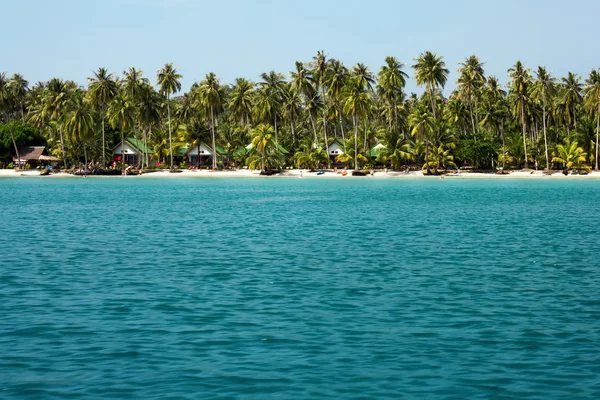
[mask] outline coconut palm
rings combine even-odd
[[[583,90],[585,94],[585,103],[587,108],[591,111],[596,111],[596,125],[595,154],[595,170],[598,170],[598,151],[600,128],[600,70],[591,70],[589,77],[585,80],[586,85]]]
[[[157,82],[159,87],[159,91],[162,95],[166,95],[167,103],[168,128],[169,136],[170,164],[170,168],[173,169],[173,156],[172,135],[170,109],[170,95],[179,92],[181,89],[181,85],[180,80],[182,79],[182,75],[178,73],[177,68],[173,67],[173,63],[167,63],[164,67],[158,70],[157,75]]]
[[[417,62],[411,67],[415,70],[415,77],[417,85],[421,86],[425,85],[426,90],[429,94],[434,119],[436,115],[434,99],[435,99],[435,91],[439,88],[443,88],[448,80],[449,70],[445,68],[445,63],[442,57],[435,54],[427,50],[414,60]]]
[[[292,138],[294,144],[296,139],[296,134],[295,127],[296,123],[300,118],[302,114],[302,101],[298,92],[298,91],[293,88],[292,84],[288,84],[284,85],[282,91],[282,100],[281,109],[284,118],[285,118],[289,121],[291,130]]]
[[[152,129],[160,123],[161,113],[161,97],[150,84],[144,84],[141,88],[139,96],[138,105],[139,118],[144,131],[145,161],[147,167],[149,163],[148,144],[149,139],[152,135]]]
[[[74,96],[73,101],[70,107],[70,111],[65,115],[65,128],[67,135],[69,135],[72,141],[79,141],[83,144],[85,165],[87,166],[88,162],[87,151],[87,142],[93,137],[96,124],[95,115],[92,106],[88,100],[84,98],[83,93],[79,93]]]
[[[276,149],[276,145],[273,139],[274,135],[274,130],[270,125],[266,124],[260,124],[254,128],[251,133],[252,135],[252,142],[251,142],[253,149],[260,153],[261,157],[261,170],[264,171],[265,169],[265,160],[268,152],[273,149]]]
[[[458,69],[459,75],[457,82],[457,89],[460,99],[465,101],[469,108],[470,118],[472,123],[473,135],[476,135],[476,125],[479,123],[478,118],[477,100],[481,89],[485,83],[486,79],[483,67],[484,63],[480,61],[478,57],[472,55],[463,62],[458,64],[462,66]]]
[[[524,168],[528,168],[528,158],[526,138],[526,126],[527,110],[530,100],[530,94],[531,76],[528,68],[527,70],[519,60],[515,65],[508,70],[509,76],[511,80],[511,85],[510,89],[512,97],[513,109],[513,115],[520,116],[521,120],[523,142],[524,154]]]
[[[388,56],[385,60],[385,65],[382,66],[378,74],[378,84],[377,91],[379,95],[386,103],[388,110],[388,120],[391,131],[392,120],[394,124],[394,130],[398,130],[398,106],[404,99],[404,94],[403,92],[408,76],[403,70],[404,65],[395,57]]]
[[[23,123],[25,120],[24,106],[29,86],[29,82],[20,74],[15,73],[10,80],[9,84],[11,92],[15,102],[15,106],[18,106],[21,112],[21,119]]]
[[[122,174],[125,175],[125,154],[124,150],[125,140],[125,131],[130,129],[135,122],[135,109],[132,103],[130,102],[129,97],[125,92],[121,91],[113,100],[110,105],[108,110],[109,122],[113,128],[119,127],[121,134],[121,160]]]
[[[20,157],[17,145],[14,136],[11,123],[10,121],[10,117],[15,100],[14,99],[14,93],[11,89],[10,85],[10,81],[7,79],[6,75],[3,71],[0,75],[0,111],[2,111],[4,115],[5,121],[8,126],[12,141],[15,151],[16,158],[20,161]]]
[[[342,94],[347,83],[348,73],[347,69],[339,60],[331,59],[330,61],[328,78],[327,83],[329,96],[336,105],[339,118],[339,122],[341,131],[342,139],[345,140],[342,111]]]
[[[425,144],[425,166],[428,173],[430,172],[429,153],[429,136],[433,131],[435,127],[435,119],[422,102],[418,102],[413,108],[409,117],[409,124],[411,127],[411,135],[416,137],[417,139],[421,139]]]
[[[354,169],[358,170],[358,133],[359,119],[367,114],[368,109],[370,105],[370,98],[365,87],[357,76],[352,76],[349,80],[343,95],[344,103],[344,112],[352,117],[352,119],[354,130]]]
[[[584,169],[587,170],[591,169],[585,163],[587,155],[582,147],[579,147],[577,141],[571,142],[567,137],[562,144],[558,144],[556,147],[554,156],[551,162],[557,162],[563,164],[564,167],[571,170],[574,166],[576,170]]]
[[[309,140],[302,143],[299,150],[295,153],[294,158],[296,161],[299,168],[303,166],[313,169],[317,169],[320,163],[325,163],[328,161],[329,157],[326,151],[321,147],[314,147],[313,143]]]
[[[115,78],[113,74],[108,72],[106,68],[100,67],[98,71],[94,72],[94,76],[88,78],[88,89],[87,94],[94,105],[100,108],[102,137],[102,165],[104,168],[106,159],[105,154],[106,143],[105,138],[105,118],[108,105],[111,100],[115,97],[118,92],[118,86]]]
[[[237,78],[231,89],[229,104],[229,109],[234,117],[239,118],[241,126],[244,126],[250,122],[250,116],[252,112],[253,105],[254,83],[244,78]]]
[[[48,115],[57,122],[57,129],[59,133],[63,163],[66,170],[65,142],[63,134],[63,129],[62,125],[64,116],[67,113],[71,98],[77,87],[73,81],[65,81],[55,78],[48,81],[46,93],[44,100],[44,106]]]
[[[483,118],[480,122],[480,126],[494,132],[499,132],[501,137],[503,154],[506,154],[505,133],[505,127],[506,119],[509,114],[509,111],[505,96],[506,96],[506,92],[502,89],[495,76],[490,76],[487,81],[486,85],[483,92]],[[502,170],[504,170],[505,166],[506,157],[502,157]]]
[[[317,55],[313,57],[314,76],[315,76],[321,91],[321,97],[323,105],[323,134],[325,147],[326,149],[328,145],[327,132],[327,109],[326,90],[325,86],[327,81],[327,76],[329,72],[329,64],[327,60],[327,56],[324,52],[324,50],[317,52]],[[327,157],[327,165],[330,169],[330,164],[329,157]]]
[[[561,78],[563,91],[561,101],[564,106],[568,132],[568,136],[570,136],[570,128],[571,124],[577,131],[577,110],[583,99],[581,94],[582,88],[580,77],[576,74],[569,72],[567,77]]]
[[[539,66],[536,75],[536,79],[532,86],[532,97],[537,100],[542,102],[543,114],[542,118],[543,124],[544,140],[546,164],[546,168],[549,169],[550,164],[548,151],[547,130],[546,123],[547,125],[547,99],[555,80],[546,70],[545,67]]]
[[[201,103],[208,111],[210,122],[210,126],[213,152],[212,163],[213,170],[217,168],[216,159],[217,154],[216,145],[216,136],[215,132],[217,120],[217,115],[221,110],[225,102],[225,96],[223,88],[220,84],[219,80],[213,72],[209,72],[206,76],[204,81],[200,82],[198,89],[198,91]]]

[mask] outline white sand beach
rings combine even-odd
[[[543,171],[515,171],[502,175],[490,173],[484,173],[462,172],[458,174],[454,173],[437,176],[426,176],[420,171],[412,171],[408,173],[396,171],[376,171],[371,175],[363,176],[351,176],[351,169],[346,176],[342,176],[342,171],[327,171],[322,175],[306,170],[286,170],[278,174],[270,176],[261,176],[259,171],[253,171],[244,169],[215,171],[207,170],[185,170],[181,172],[171,173],[167,170],[147,173],[135,176],[87,176],[93,178],[108,178],[106,177],[133,179],[158,178],[225,178],[229,177],[242,178],[260,178],[265,179],[286,178],[299,178],[322,179],[328,178],[345,179],[509,179],[542,179],[563,180],[567,179],[590,180],[600,179],[600,171],[591,172],[586,175],[578,175],[570,174],[566,176],[560,171],[556,171],[551,175],[544,174]],[[34,170],[18,171],[11,169],[0,169],[0,177],[34,177],[39,176],[39,171]],[[68,177],[81,179],[81,176],[75,176],[68,173],[61,172],[52,174],[47,178],[60,177]]]

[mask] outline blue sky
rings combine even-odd
[[[495,75],[503,82],[507,81],[507,69],[520,59],[527,67],[546,66],[554,75],[563,76],[570,70],[586,77],[591,69],[600,67],[599,35],[596,21],[600,12],[600,3],[596,0],[510,0],[466,1],[322,0],[289,1],[285,0],[97,0],[19,0],[2,4],[2,46],[0,71],[22,73],[32,83],[58,77],[87,85],[87,77],[101,65],[120,75],[130,65],[140,69],[154,82],[157,69],[167,62],[173,62],[183,75],[183,89],[187,90],[192,83],[201,80],[207,72],[214,71],[224,83],[232,83],[237,76],[257,80],[260,73],[273,69],[286,74],[294,68],[295,61],[310,61],[319,49],[351,66],[362,61],[376,73],[387,55],[394,55],[407,65],[406,70],[412,77],[412,60],[427,49],[443,56],[451,73],[446,92],[455,86],[457,63],[473,53],[485,61],[487,75]],[[406,91],[417,91],[412,80]]]

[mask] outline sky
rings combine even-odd
[[[118,75],[132,66],[144,71],[144,76],[155,82],[157,69],[172,61],[183,76],[182,87],[184,91],[211,71],[216,73],[223,83],[233,83],[237,76],[259,81],[259,74],[272,70],[288,74],[298,61],[309,62],[319,49],[349,67],[359,62],[366,63],[375,74],[389,55],[395,56],[406,65],[405,70],[412,78],[414,60],[423,51],[432,51],[442,56],[451,73],[445,92],[449,93],[454,88],[460,61],[475,53],[484,62],[486,73],[507,82],[507,71],[518,59],[533,70],[542,65],[559,78],[571,71],[585,77],[592,69],[600,67],[600,46],[597,19],[600,14],[600,1],[594,0],[453,0],[406,1],[398,0],[296,0],[21,0],[4,2],[0,5],[2,48],[0,55],[0,72],[21,73],[31,84],[53,78],[71,79],[84,86],[94,71],[103,66]],[[407,85],[406,92],[421,92],[411,78]]]

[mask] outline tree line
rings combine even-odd
[[[441,56],[428,51],[420,54],[408,68],[395,57],[387,57],[376,74],[362,62],[350,67],[320,51],[308,62],[297,62],[288,75],[272,71],[261,74],[257,81],[239,77],[231,84],[223,84],[213,71],[181,94],[181,75],[171,62],[158,70],[154,84],[138,69],[131,67],[119,77],[102,67],[95,71],[84,88],[71,81],[56,78],[30,86],[23,75],[0,73],[0,104],[3,122],[9,127],[14,155],[19,156],[12,126],[17,121],[31,125],[45,138],[51,152],[61,158],[64,166],[95,160],[104,165],[111,159],[110,150],[127,136],[133,136],[145,144],[157,158],[174,168],[181,149],[206,143],[224,150],[226,162],[264,169],[291,166],[315,168],[332,162],[326,151],[328,143],[337,138],[345,151],[335,161],[359,168],[375,164],[401,169],[411,166],[431,172],[463,165],[478,169],[507,168],[553,168],[598,169],[598,137],[600,129],[600,70],[592,70],[585,79],[570,71],[566,77],[555,77],[543,66],[531,70],[518,61],[507,72],[510,82],[504,88],[495,76],[486,76],[484,64],[475,54],[457,65],[456,87],[447,98],[442,94],[451,73]],[[410,73],[424,91],[421,96],[404,91]],[[375,156],[370,150],[377,143],[383,144]],[[149,155],[144,154],[141,167],[149,165]],[[219,168],[216,157],[212,157],[212,168]],[[284,157],[281,147],[289,150]]]

